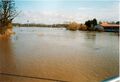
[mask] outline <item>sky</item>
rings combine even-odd
[[[88,20],[95,18],[99,21],[118,21],[119,19],[119,0],[15,0],[16,5],[16,9],[21,12],[20,13],[15,19],[14,22],[19,23],[35,23],[50,24],[61,23],[76,22],[83,23]]]

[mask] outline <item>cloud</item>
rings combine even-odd
[[[61,8],[57,9],[57,7],[55,11],[55,9],[51,10],[44,8],[46,9],[42,9],[39,11],[40,10],[35,11],[37,10],[24,10],[14,21],[14,22],[23,23],[27,23],[28,19],[30,23],[44,23],[48,24],[59,23],[63,23],[67,21],[73,21],[80,22],[84,23],[84,21],[89,20],[95,18],[99,19],[97,20],[110,21],[118,21],[119,19],[119,2],[113,2],[112,4],[106,7],[101,7],[100,5],[100,8],[96,8],[94,5],[94,7],[88,6],[89,7],[84,6],[86,7],[82,6],[81,7],[79,6],[75,7],[75,9],[72,9],[68,10],[63,8],[61,11]]]

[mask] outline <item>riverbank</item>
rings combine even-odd
[[[62,27],[66,27],[68,25],[66,24],[31,24],[33,23],[29,24],[23,24],[17,23],[13,23],[13,26],[22,27],[52,27],[52,28],[56,27],[61,28]]]
[[[51,28],[66,28],[68,30],[74,31],[78,30],[83,31],[92,31],[105,32],[119,32],[119,24],[114,25],[116,24],[111,24],[109,25],[108,23],[106,28],[106,23],[105,25],[101,24],[98,24],[93,27],[88,27],[88,26],[84,24],[80,24],[75,22],[72,22],[68,24],[50,24],[52,25],[46,24],[25,24],[13,23],[13,26],[18,27],[38,27]]]

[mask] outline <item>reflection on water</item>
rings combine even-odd
[[[25,28],[13,28],[16,33],[16,34],[11,36],[9,39],[4,40],[0,40],[0,72],[21,75],[39,77],[46,78],[55,79],[73,82],[98,82],[109,77],[118,75],[119,68],[119,64],[118,43],[118,35],[114,33],[110,33],[102,32],[103,33],[94,32],[74,31],[68,31],[62,28],[59,29],[55,28],[27,28],[23,27]],[[7,82],[11,82],[10,80],[17,82],[21,79],[23,80],[20,82],[32,82],[30,79],[26,78],[22,78],[3,76],[1,74],[1,76],[0,80],[3,81]],[[32,80],[36,82],[45,82],[40,80],[38,80],[40,81],[33,79]],[[46,82],[51,82],[49,81],[45,81]]]
[[[10,41],[10,37],[8,36],[9,37],[5,36],[7,37],[1,39],[0,42],[0,72],[3,72],[5,70],[6,72],[6,69],[12,69],[13,70],[14,69],[15,71],[15,63],[14,58],[14,54],[12,50],[12,42]],[[10,64],[14,65],[13,66],[13,67],[9,65]]]

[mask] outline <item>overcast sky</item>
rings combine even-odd
[[[18,11],[22,11],[19,15],[14,21],[14,22],[23,23],[27,23],[28,19],[29,21],[29,23],[43,23],[48,24],[59,23],[63,23],[71,21],[74,21],[84,23],[84,21],[95,18],[99,20],[100,21],[118,21],[119,19],[119,0],[15,0],[17,9]]]

